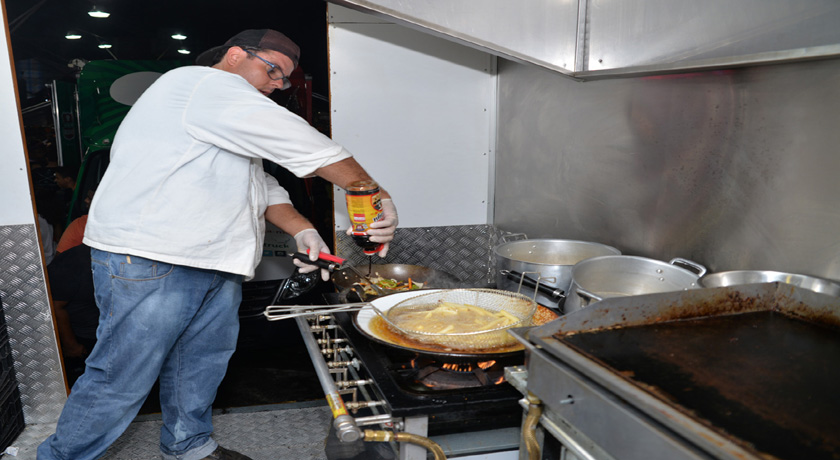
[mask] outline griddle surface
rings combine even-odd
[[[582,333],[556,337],[629,379],[641,387],[674,404],[737,441],[751,446],[759,452],[783,459],[840,459],[840,331],[792,318],[777,312],[764,311]]]

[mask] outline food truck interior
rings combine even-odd
[[[430,288],[498,288],[525,292],[539,300],[532,328],[514,329],[518,351],[487,354],[423,350],[374,337],[362,311],[312,311],[365,297],[336,275],[327,283],[294,278],[288,235],[272,234],[265,253],[267,278],[254,281],[241,314],[242,341],[217,399],[216,436],[254,458],[374,458],[427,459],[437,444],[447,458],[478,459],[657,459],[802,458],[791,446],[807,448],[807,458],[839,458],[838,438],[797,418],[774,417],[771,444],[680,405],[663,391],[669,382],[637,382],[631,372],[613,372],[587,342],[565,338],[596,323],[606,328],[649,324],[652,318],[687,318],[687,312],[775,313],[756,334],[713,343],[724,360],[740,356],[720,348],[777,340],[784,326],[819,367],[838,356],[840,257],[840,180],[840,129],[840,6],[831,0],[726,2],[581,0],[574,2],[332,0],[295,11],[297,27],[312,20],[322,41],[304,47],[299,80],[313,124],[349,149],[392,196],[400,214],[400,225],[388,257],[369,260],[350,240],[343,190],[320,183],[295,182],[303,197],[296,205],[309,210],[346,269],[418,267],[455,278]],[[57,340],[30,170],[35,151],[25,124],[62,96],[51,92],[43,107],[23,106],[27,70],[37,70],[36,59],[21,60],[19,33],[39,12],[3,1],[8,59],[2,59],[3,144],[0,189],[7,199],[0,217],[0,301],[0,405],[4,403],[0,441],[26,458],[55,425],[69,390]],[[156,455],[159,418],[154,400],[105,458]],[[667,326],[646,336],[627,333],[644,354],[681,378],[696,368],[671,361],[643,339],[667,342]],[[819,392],[824,404],[813,406],[823,427],[840,427],[837,395]],[[247,5],[265,6],[252,26],[281,28],[283,12],[269,2],[249,0]],[[548,257],[571,251],[570,242],[598,245],[608,251],[571,262]],[[796,359],[778,368],[779,388],[823,388],[818,371],[801,387],[786,387]],[[309,308],[307,315],[280,320],[267,306]],[[251,24],[202,36],[208,47]],[[401,293],[366,299],[389,309],[403,298]],[[524,244],[531,256],[501,250],[512,242]],[[738,408],[763,409],[735,392]],[[61,146],[81,166],[85,154]],[[390,442],[370,442],[386,432]]]

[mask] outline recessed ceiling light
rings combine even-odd
[[[182,48],[177,50],[178,52],[178,53],[187,55],[191,53],[188,49]]]
[[[71,40],[76,40],[82,38],[82,35],[78,33],[73,31],[69,31],[65,36],[66,39]]]
[[[94,6],[92,10],[88,12],[89,16],[96,18],[107,18],[111,15],[110,14],[101,9]]]
[[[113,46],[111,44],[105,43],[101,43],[97,46],[101,49],[109,49]]]
[[[172,38],[176,40],[185,40],[187,37],[188,36],[178,33],[171,35],[171,39]]]

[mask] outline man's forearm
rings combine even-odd
[[[349,184],[355,181],[362,180],[371,180],[372,178],[354,158],[346,158],[346,159],[318,169],[315,174],[340,187],[346,189]],[[380,185],[381,198],[390,198],[390,196]]]
[[[266,207],[265,215],[266,220],[278,227],[285,232],[293,236],[303,230],[314,227],[310,221],[296,210],[292,204],[279,204]]]

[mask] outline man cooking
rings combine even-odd
[[[274,30],[247,30],[199,56],[197,65],[168,71],[143,93],[121,124],[112,147],[110,164],[92,204],[83,242],[91,247],[96,300],[101,313],[96,345],[86,363],[86,371],[75,384],[60,417],[56,432],[39,446],[38,459],[84,460],[98,458],[132,421],[159,376],[163,424],[160,445],[164,460],[249,459],[244,455],[222,448],[212,438],[211,405],[237,341],[241,282],[253,275],[262,253],[265,219],[295,237],[299,252],[308,252],[313,260],[329,249],[311,223],[293,208],[287,192],[261,168],[263,158],[275,162],[300,177],[317,175],[341,187],[370,177],[349,152],[267,97],[273,90],[289,88],[288,76],[298,64],[299,47],[284,35]],[[388,194],[382,190],[384,220],[373,224],[368,232],[372,241],[385,243],[378,255],[385,256],[399,219]],[[313,265],[301,264],[303,271],[315,269]]]

